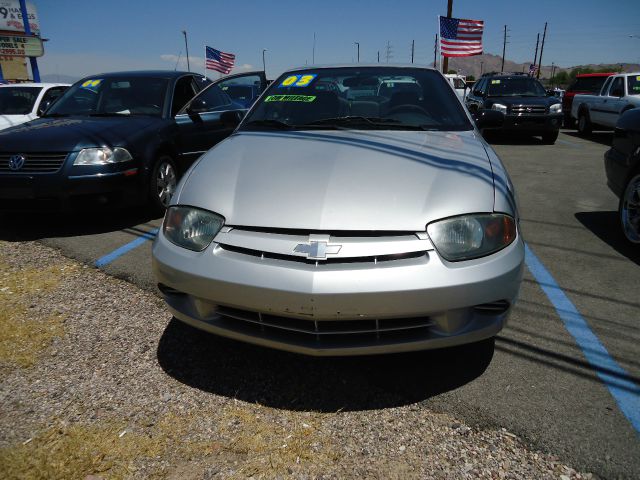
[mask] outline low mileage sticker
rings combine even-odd
[[[313,102],[316,98],[316,96],[304,95],[270,95],[265,98],[264,102]]]

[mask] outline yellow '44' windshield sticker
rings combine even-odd
[[[317,74],[299,74],[297,75],[291,75],[285,78],[278,87],[308,87],[311,83],[317,76]]]
[[[97,90],[98,87],[102,81],[102,79],[89,79],[82,83],[81,87],[84,88],[93,90]]]

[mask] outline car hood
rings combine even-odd
[[[0,147],[3,151],[18,152],[62,152],[73,151],[88,147],[99,146],[126,146],[131,136],[152,127],[160,124],[163,120],[151,117],[128,117],[124,118],[102,117],[79,117],[41,118],[13,127],[0,131]]]
[[[519,97],[509,96],[492,96],[487,98],[488,104],[499,103],[509,106],[512,105],[542,105],[546,107],[555,104],[560,103],[560,100],[556,97],[529,97],[523,96]]]
[[[356,230],[423,231],[426,224],[434,220],[469,212],[492,212],[494,204],[494,189],[491,165],[483,145],[473,132],[345,131],[245,132],[237,133],[210,150],[185,178],[176,203],[197,206],[224,215],[227,225],[318,230]]]

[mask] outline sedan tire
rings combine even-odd
[[[640,245],[640,170],[636,170],[630,177],[625,187],[624,192],[620,199],[618,212],[619,216],[620,225],[623,233],[628,242],[636,245]]]
[[[178,180],[177,170],[173,159],[167,155],[161,155],[154,164],[149,181],[149,204],[154,213],[163,214],[175,192]]]
[[[548,132],[543,134],[542,136],[542,140],[544,144],[553,145],[557,139],[559,134],[559,131],[556,131],[552,132]]]

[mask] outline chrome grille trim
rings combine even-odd
[[[519,116],[524,115],[543,115],[547,113],[547,108],[543,105],[533,105],[520,104],[516,105],[511,105],[511,114]]]
[[[28,153],[20,152],[14,152],[8,153],[4,152],[0,152],[0,172],[13,174],[36,173],[54,173],[59,171],[68,156],[68,152],[32,152]],[[14,171],[9,168],[9,158],[15,155],[22,155],[26,158],[24,166],[20,170]]]

